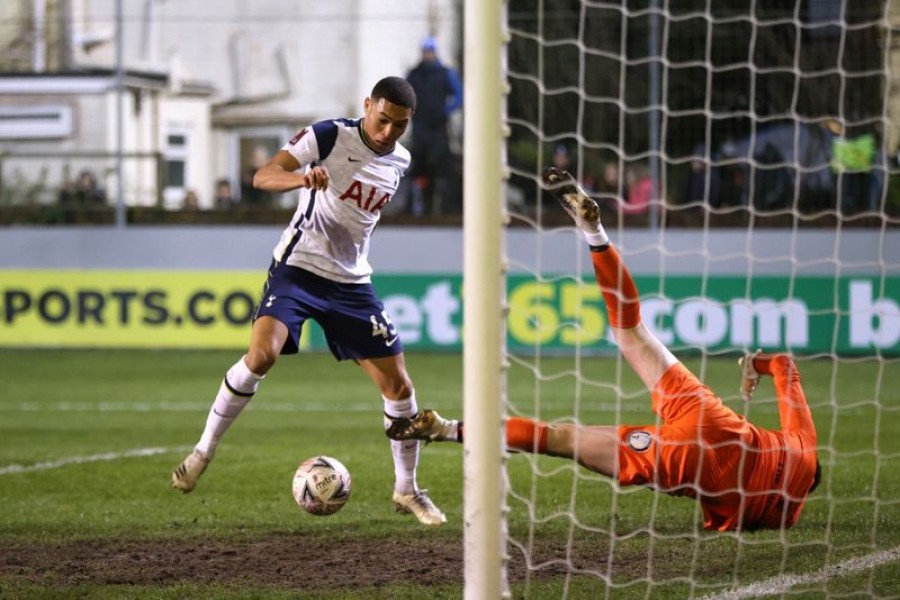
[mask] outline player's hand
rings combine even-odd
[[[316,166],[304,175],[305,182],[303,186],[309,189],[325,189],[329,183],[330,177],[327,168],[320,166]]]

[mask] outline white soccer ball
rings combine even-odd
[[[317,456],[304,461],[299,466],[294,475],[292,486],[293,497],[299,506],[309,513],[318,516],[325,516],[333,514],[340,510],[349,500],[351,489],[351,477],[346,467],[339,460],[326,456]]]

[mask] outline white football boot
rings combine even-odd
[[[412,494],[406,495],[394,491],[393,500],[395,511],[402,514],[413,514],[422,524],[430,526],[439,526],[446,522],[446,516],[433,502],[428,495],[426,490],[422,489]]]
[[[172,474],[171,481],[172,488],[180,489],[183,493],[187,493],[193,490],[196,485],[198,480],[208,466],[211,459],[204,453],[199,450],[194,449],[175,470]]]

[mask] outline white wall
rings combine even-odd
[[[276,57],[280,48],[285,52],[291,86],[290,96],[259,108],[268,114],[292,116],[299,119],[358,115],[360,103],[377,80],[388,74],[403,75],[418,59],[418,44],[427,33],[435,33],[442,45],[442,57],[450,63],[455,50],[458,15],[453,0],[238,0],[182,0],[176,1],[131,0],[124,2],[125,42],[125,63],[130,67],[169,70],[176,60],[178,70],[185,78],[212,83],[219,91],[218,100],[260,96],[284,90],[284,82]],[[87,31],[101,32],[114,23],[115,0],[75,0],[77,14],[84,14],[85,22],[78,26]],[[114,63],[114,45],[107,44],[77,56],[82,63],[111,67]],[[145,24],[144,11],[149,4],[155,25]],[[232,59],[234,50],[239,53],[238,70]],[[153,43],[145,43],[145,34],[151,35]],[[145,56],[148,47],[153,55]]]
[[[672,230],[657,234],[644,229],[610,232],[633,273],[640,276],[664,273],[671,275],[792,275],[900,275],[900,231],[889,231],[882,235],[864,229],[841,232],[774,230]],[[265,270],[283,227],[219,227],[131,227],[120,230],[110,227],[10,228],[0,237],[0,269],[154,269]],[[417,227],[413,228],[386,227],[377,229],[372,241],[370,260],[377,274],[399,273],[460,274],[462,267],[462,230],[454,228]],[[511,273],[528,273],[538,268],[545,273],[591,272],[587,247],[574,231],[569,228],[537,233],[524,229],[507,230],[507,250]]]

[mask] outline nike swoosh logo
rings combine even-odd
[[[390,340],[385,340],[386,346],[391,347],[399,338],[399,336],[396,336]]]
[[[361,162],[361,159],[355,159],[351,157],[348,157],[348,161],[351,162]]]

